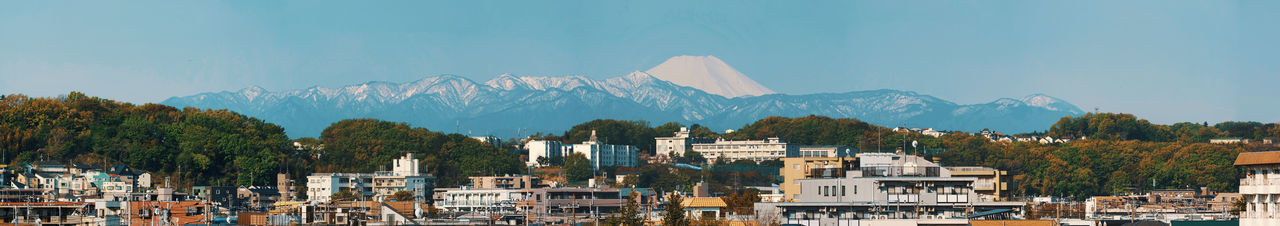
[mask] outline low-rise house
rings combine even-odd
[[[728,207],[726,203],[719,197],[684,197],[681,205],[685,210],[687,216],[699,219],[719,219],[724,217]]]

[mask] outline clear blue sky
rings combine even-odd
[[[259,86],[275,91],[319,86],[334,87],[374,80],[404,82],[440,74],[457,74],[482,82],[502,73],[538,76],[580,75],[602,79],[649,68],[675,55],[715,55],[776,92],[799,94],[888,88],[915,91],[964,104],[1042,93],[1065,99],[1084,109],[1133,113],[1157,122],[1246,120],[1280,122],[1280,94],[1275,88],[1280,82],[1280,3],[1273,1],[657,1],[382,1],[360,2],[277,1],[8,1],[0,4],[0,92],[52,97],[75,90],[93,95],[135,102],[157,102],[170,97]]]

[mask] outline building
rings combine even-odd
[[[503,143],[503,141],[499,138],[495,136],[477,136],[475,137],[469,137],[471,138],[478,141],[489,144],[495,147],[502,147]]]
[[[583,153],[596,170],[606,166],[613,166],[634,167],[637,163],[638,148],[631,145],[619,145],[605,144],[597,141],[596,133],[593,129],[589,140],[582,143],[565,146],[563,153],[566,155],[573,153]]]
[[[690,132],[686,127],[682,127],[671,137],[655,137],[655,152],[659,155],[665,155],[671,158],[682,156],[686,150],[691,150],[693,144],[704,143],[711,143],[715,141],[715,139],[691,137]]]
[[[502,189],[486,188],[488,189],[474,189],[465,187],[463,188],[453,188],[445,189],[435,196],[434,204],[437,209],[448,211],[455,211],[485,213],[515,213],[517,210],[517,202],[526,201],[526,190]]]
[[[1216,138],[1210,139],[1210,143],[1213,144],[1248,144],[1249,142],[1248,140],[1240,137],[1224,137],[1222,138]]]
[[[230,211],[241,205],[240,204],[238,196],[238,187],[234,186],[193,186],[191,195],[207,201],[217,207]]]
[[[1280,151],[1272,151],[1268,152],[1254,152],[1240,153],[1233,165],[1244,167],[1246,176],[1240,182],[1239,191],[1246,204],[1245,210],[1241,213],[1239,222],[1241,226],[1280,225]]]
[[[412,191],[416,200],[428,200],[434,187],[435,176],[419,174],[419,165],[411,152],[400,158],[393,161],[392,171],[380,171],[373,173],[315,173],[307,177],[307,191],[308,201],[314,201],[325,202],[330,201],[330,196],[342,191],[349,191],[359,195],[381,201],[400,191]]]
[[[920,133],[924,135],[935,137],[935,138],[943,136],[947,134],[946,132],[939,131],[935,130],[932,128],[927,128],[929,129],[922,130]]]
[[[290,178],[290,174],[284,173],[277,174],[276,187],[278,189],[278,193],[281,195],[280,200],[283,201],[292,201],[297,199],[297,188],[294,180]]]
[[[777,160],[784,157],[791,156],[798,156],[799,145],[790,145],[779,138],[774,137],[763,140],[728,140],[720,139],[710,143],[700,143],[692,144],[692,150],[699,152],[707,159],[708,164],[714,163],[717,159],[723,158],[726,162],[732,162],[740,160],[751,160],[756,162],[760,162],[770,160]]]
[[[848,146],[836,145],[804,145],[798,146],[798,150],[795,155],[789,155],[785,157],[848,157],[855,156],[859,151],[856,149]]]
[[[779,185],[782,192],[781,200],[791,200],[799,197],[800,193],[803,189],[797,180],[803,179],[826,178],[834,178],[843,177],[844,173],[857,167],[857,157],[789,157],[783,159],[783,166],[780,170],[780,175],[784,178],[783,183]]]
[[[951,172],[952,177],[971,177],[976,179],[974,186],[974,190],[978,195],[979,200],[984,201],[1003,201],[1011,199],[1011,193],[1008,186],[1009,181],[1008,172],[988,167],[960,166],[956,167],[944,167]]]
[[[720,197],[684,197],[681,205],[685,211],[685,215],[693,219],[718,219],[726,217],[728,206]]]
[[[923,220],[945,224],[966,224],[970,213],[981,213],[985,211],[997,211],[1001,213],[1017,212],[1024,204],[1020,202],[997,202],[981,201],[974,188],[977,179],[972,177],[953,177],[951,171],[918,156],[888,153],[862,153],[857,157],[856,166],[839,176],[795,180],[791,183],[798,185],[799,193],[789,198],[791,202],[756,203],[757,216],[772,216],[786,224],[825,225],[856,225],[873,220],[905,220],[916,221]],[[815,167],[824,171],[828,167]]]
[[[509,175],[505,176],[480,176],[470,177],[471,183],[471,188],[478,189],[528,189],[546,187],[541,178],[528,175]]]
[[[524,147],[528,154],[528,158],[525,165],[532,166],[545,166],[546,164],[538,162],[542,159],[542,161],[549,161],[553,158],[563,158],[562,144],[558,141],[546,140],[532,140],[525,143]]]

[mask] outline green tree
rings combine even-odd
[[[643,225],[645,220],[640,215],[640,209],[636,199],[640,195],[637,191],[632,191],[629,196],[626,204],[621,207],[616,216],[612,217],[607,222],[614,225],[623,225],[628,226]]]
[[[667,204],[664,210],[663,221],[663,226],[686,226],[690,225],[690,222],[685,215],[685,211],[682,205],[683,199],[679,194],[673,192],[667,196]]]
[[[583,153],[576,152],[569,155],[565,159],[565,167],[566,179],[571,182],[578,181],[582,181],[592,177],[594,169],[592,165]]]
[[[676,162],[697,165],[702,165],[706,164],[706,159],[703,155],[696,151],[692,150],[686,150],[680,157],[676,159]]]

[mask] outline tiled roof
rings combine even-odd
[[[721,199],[716,197],[685,197],[681,205],[687,208],[727,208],[727,204]]]
[[[1280,164],[1280,151],[1271,151],[1267,152],[1250,152],[1240,153],[1237,158],[1234,165],[1238,166],[1251,165],[1278,164]]]

